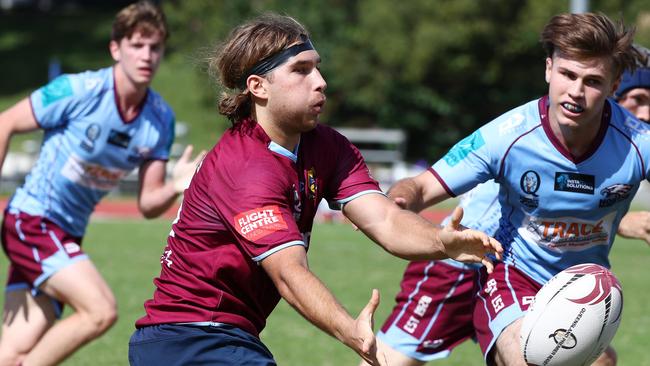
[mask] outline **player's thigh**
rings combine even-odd
[[[523,318],[519,318],[503,330],[497,339],[493,353],[495,364],[501,366],[527,366],[520,349],[520,331],[523,320]]]
[[[55,305],[52,299],[45,295],[32,296],[31,291],[27,289],[19,289],[6,292],[3,312],[2,339],[0,346],[4,352],[19,353],[17,354],[27,353],[38,341],[41,337],[52,325],[56,319]]]
[[[447,357],[456,346],[474,335],[472,319],[476,291],[478,290],[478,272],[474,269],[452,266],[442,261],[430,261],[428,262],[411,262],[405,272],[401,285],[401,291],[396,297],[396,304],[377,336],[386,345],[411,359],[425,362]]]
[[[43,292],[63,302],[72,306],[76,311],[91,311],[95,310],[108,311],[116,307],[115,298],[110,288],[99,272],[90,260],[86,258],[75,262],[58,271],[45,281],[40,287]]]

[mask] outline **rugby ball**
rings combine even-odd
[[[621,320],[623,301],[621,285],[612,272],[602,266],[590,263],[573,266],[562,271],[556,275],[540,289],[524,317],[520,333],[520,344],[525,361],[531,365],[555,366],[590,365],[607,347],[616,333]]]

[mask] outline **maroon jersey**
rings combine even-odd
[[[231,324],[257,336],[264,327],[267,318],[280,299],[279,293],[259,262],[269,255],[292,245],[303,245],[307,250],[314,217],[319,203],[323,197],[333,204],[342,204],[364,193],[380,191],[377,182],[372,179],[358,150],[343,136],[331,128],[321,125],[302,135],[296,155],[271,141],[262,128],[253,121],[245,120],[227,131],[218,143],[206,156],[187,190],[161,259],[161,274],[154,281],[156,288],[153,298],[145,303],[146,315],[135,323],[137,327],[163,323],[197,323],[201,324],[222,323]]]

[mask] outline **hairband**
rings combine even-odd
[[[309,50],[313,50],[314,48],[311,42],[307,36],[301,33],[300,37],[303,42],[292,46],[267,57],[257,63],[244,74],[239,83],[242,90],[246,89],[246,84],[247,78],[251,75],[264,75],[286,62],[290,58],[302,52]]]

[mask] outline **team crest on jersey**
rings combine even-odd
[[[522,174],[520,181],[520,187],[524,194],[520,196],[520,203],[525,206],[530,208],[534,208],[538,207],[539,203],[539,196],[535,193],[539,190],[541,181],[539,174],[535,171],[529,170]]]
[[[287,230],[288,227],[280,211],[279,206],[275,205],[270,205],[239,213],[234,218],[234,226],[241,235],[248,240],[253,241],[262,238],[279,231]]]
[[[315,177],[315,170],[312,166],[306,173],[307,177],[307,181],[308,195],[309,199],[313,200],[317,197],[318,193],[318,188],[317,183]]]
[[[593,175],[573,173],[569,172],[555,172],[555,182],[554,191],[560,191],[590,194],[594,194],[595,178]]]
[[[480,131],[478,130],[469,136],[465,138],[452,147],[450,151],[443,158],[447,164],[451,167],[456,165],[465,158],[473,151],[477,150],[485,144],[485,142]]]
[[[80,145],[81,148],[90,153],[94,150],[94,144],[101,132],[101,127],[97,123],[93,123],[88,126],[85,132],[85,139],[83,139]]]
[[[605,197],[599,201],[599,207],[609,207],[613,205],[618,202],[625,200],[630,196],[633,187],[632,185],[619,183],[620,184],[614,184],[602,189],[600,193]]]

